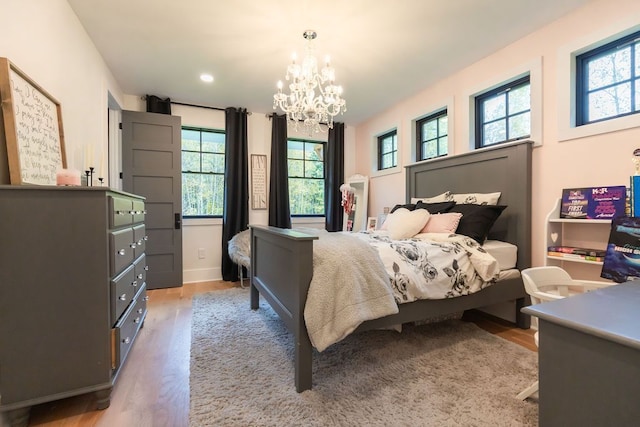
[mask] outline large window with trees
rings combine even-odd
[[[322,142],[298,139],[288,139],[288,175],[290,210],[292,216],[324,216],[324,143]]]
[[[448,119],[447,110],[437,112],[417,121],[416,124],[416,139],[417,145],[416,150],[417,156],[417,160],[424,160],[446,155],[448,152]]]
[[[480,148],[531,136],[531,102],[530,77],[526,76],[479,95],[475,99],[475,106],[476,120],[475,133],[476,148]]]
[[[378,170],[383,170],[392,168],[397,166],[397,153],[398,149],[397,144],[397,131],[393,130],[383,135],[378,136],[377,146],[378,148]]]
[[[640,112],[640,31],[609,43],[584,53],[576,57],[576,125],[578,126],[628,115]]]
[[[223,213],[224,189],[225,147],[225,131],[190,127],[182,127],[182,207],[184,217],[221,217]]]

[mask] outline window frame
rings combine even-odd
[[[225,174],[224,169],[226,169],[226,152],[221,153],[217,152],[202,151],[202,133],[205,132],[225,135],[226,139],[226,134],[225,130],[219,129],[209,128],[194,126],[181,126],[181,137],[183,130],[196,131],[200,133],[200,151],[188,150],[184,150],[182,146],[182,137],[181,140],[181,157],[184,152],[196,153],[200,154],[200,172],[188,171],[184,171],[182,167],[182,160],[181,163],[181,181],[182,179],[181,187],[184,183],[183,174],[188,173],[202,175],[220,175],[223,179],[223,191],[226,184]],[[225,166],[222,173],[214,172],[202,172],[202,153],[218,154],[218,155],[222,154],[225,159]],[[221,219],[224,214],[216,215],[188,215],[184,213],[184,202],[181,212],[183,219],[214,219],[216,218]],[[223,195],[223,201],[224,199],[224,193]],[[224,205],[223,210],[224,212]]]
[[[415,121],[416,143],[416,161],[428,160],[448,155],[449,132],[448,115],[448,110],[447,107],[439,110]],[[437,137],[426,142],[423,137],[423,127],[426,123],[436,120],[437,132],[436,131]],[[432,157],[424,157],[423,149],[422,148],[424,144],[430,142],[435,141],[437,155]],[[446,116],[447,118],[447,125],[446,134],[440,137],[440,128],[439,119]],[[440,139],[447,136],[447,153],[440,153]]]
[[[325,152],[327,145],[327,141],[322,141],[307,139],[299,137],[287,137],[287,183],[290,184],[289,180],[292,178],[298,179],[319,180],[323,181],[323,205],[323,214],[297,214],[291,213],[291,218],[324,218],[326,215],[325,207],[326,209],[326,159]],[[323,155],[321,161],[323,165],[323,177],[321,178],[305,177],[307,176],[299,177],[290,177],[288,167],[289,160],[303,160],[303,175],[305,175],[304,170],[304,166],[308,160],[306,158],[302,159],[297,159],[290,158],[288,153],[289,149],[289,141],[303,143],[303,152],[306,152],[305,147],[306,144],[319,144],[323,146]],[[288,196],[290,205],[291,205],[291,186],[288,184],[289,192]]]
[[[377,139],[377,171],[387,171],[397,167],[398,165],[398,147],[397,128],[392,130],[378,136]],[[388,167],[382,167],[382,160],[384,155],[395,154],[395,163]],[[382,146],[384,141],[389,137],[393,137],[393,149],[388,152],[383,152]]]
[[[640,96],[640,91],[635,90],[636,84],[640,85],[640,74],[635,73],[636,64],[635,63],[636,49],[640,47],[640,31],[635,32],[619,38],[605,44],[586,51],[575,56],[575,126],[578,127],[611,120],[640,113],[640,107],[636,109],[636,97]],[[631,111],[627,113],[623,113],[608,117],[595,120],[588,120],[589,110],[588,96],[590,92],[588,88],[588,74],[587,69],[590,61],[613,53],[617,50],[627,46],[631,47],[630,63],[631,75],[629,80],[631,87],[630,101]],[[607,86],[612,88],[624,83],[622,82],[616,82]],[[596,90],[602,90],[602,87]]]
[[[475,148],[478,149],[499,145],[519,140],[530,139],[532,134],[533,121],[532,116],[532,100],[531,77],[529,73],[527,75],[517,78],[488,91],[476,95],[474,100],[475,108]],[[530,98],[530,102],[528,110],[524,110],[512,115],[508,114],[508,98],[504,117],[507,121],[506,132],[507,138],[503,141],[485,145],[483,139],[483,128],[486,123],[484,121],[484,114],[483,103],[487,100],[493,98],[502,93],[519,88],[519,87],[529,84]],[[509,138],[508,132],[509,128],[508,124],[509,118],[519,115],[528,111],[530,118],[530,124],[529,135],[521,136],[514,138]]]

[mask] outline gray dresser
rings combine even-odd
[[[91,392],[96,393],[97,409],[103,409],[109,406],[112,387],[144,321],[146,313],[145,213],[144,198],[138,196],[101,187],[0,186],[0,409],[13,426],[27,425],[31,405]]]

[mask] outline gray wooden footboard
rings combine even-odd
[[[286,229],[271,227],[251,226],[251,263],[250,292],[251,308],[255,310],[259,308],[259,295],[261,294],[283,321],[289,331],[295,336],[295,385],[298,393],[312,388],[312,346],[305,326],[304,311],[307,294],[313,272],[313,242],[317,237]]]

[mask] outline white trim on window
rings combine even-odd
[[[401,132],[400,127],[396,126],[394,127],[390,127],[383,131],[377,133],[372,136],[371,147],[371,153],[374,153],[371,157],[371,171],[370,176],[373,177],[384,176],[399,173],[403,173],[402,163],[402,151]],[[378,138],[393,131],[396,132],[397,156],[397,163],[395,167],[379,170],[378,169]]]
[[[558,85],[557,90],[558,120],[558,141],[564,141],[602,134],[640,126],[640,114],[635,114],[580,126],[576,126],[576,56],[640,30],[640,24],[637,24],[637,17],[631,16],[627,20],[586,35],[558,49],[557,66]]]
[[[474,86],[471,90],[464,94],[463,98],[467,104],[467,108],[461,108],[462,123],[469,123],[465,128],[463,125],[462,140],[468,140],[468,149],[472,151],[476,150],[475,145],[475,97],[481,94],[506,84],[519,78],[529,75],[530,80],[531,112],[531,136],[526,139],[534,141],[534,146],[538,146],[542,145],[543,127],[543,94],[542,57],[538,57],[531,61],[517,66],[510,70],[500,73],[490,80],[486,81],[482,84]]]
[[[447,99],[437,103],[433,103],[423,110],[429,111],[428,113],[418,116],[411,120],[410,124],[411,128],[411,132],[410,157],[409,162],[416,162],[417,161],[417,142],[416,144],[417,132],[416,123],[422,119],[445,109],[447,110],[447,115],[448,119],[447,126],[448,144],[447,151],[447,155],[452,155],[454,150],[455,130],[454,122],[453,118],[455,117],[454,104],[454,97],[448,97]]]

